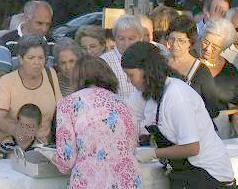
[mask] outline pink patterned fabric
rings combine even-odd
[[[63,99],[58,103],[57,112],[57,137],[56,141],[57,149],[57,153],[56,160],[60,171],[64,173],[71,171],[70,185],[70,189],[130,189],[143,188],[141,177],[139,175],[137,162],[133,154],[137,144],[137,131],[135,123],[129,110],[118,96],[102,88],[93,87],[81,90]]]

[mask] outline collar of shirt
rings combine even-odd
[[[228,48],[231,48],[229,49],[238,53],[238,49],[236,48],[234,44],[233,44]]]
[[[118,50],[117,47],[114,47],[114,49],[117,59],[118,57],[119,62],[121,62],[121,58],[122,56]]]
[[[21,37],[23,36],[22,28],[23,22],[19,24],[17,28],[18,35]],[[46,37],[44,36],[43,38],[47,41]]]
[[[24,23],[20,23],[17,28],[18,35],[21,37],[23,36],[22,29],[22,24]]]
[[[167,77],[165,81],[165,87],[166,89],[169,84],[172,78],[171,77]]]
[[[203,36],[204,33],[206,28],[206,22],[205,24],[204,19],[200,20],[196,25],[197,25],[197,30],[200,37]]]

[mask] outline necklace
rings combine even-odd
[[[206,60],[202,59],[201,60],[202,64],[203,63],[208,67],[212,67],[212,68],[216,66],[217,65],[213,64]]]
[[[40,81],[41,82],[37,81],[36,84],[32,84],[31,81],[32,83],[32,79],[27,78],[29,79],[27,79],[23,77],[23,75],[20,70],[18,70],[18,74],[21,80],[23,86],[28,89],[30,90],[34,90],[38,88],[42,85],[43,81],[43,76],[41,72],[41,76]]]

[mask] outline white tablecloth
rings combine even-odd
[[[0,189],[67,189],[67,179],[66,177],[62,177],[46,178],[42,179],[32,178],[20,173],[15,171],[11,168],[10,161],[9,159],[5,160],[0,160]]]
[[[29,177],[17,172],[11,169],[10,160],[0,160],[0,189],[67,189],[67,185],[68,179],[65,177],[61,177],[38,179]],[[169,183],[168,178],[164,175],[164,171],[161,168],[161,164],[158,162],[149,163],[139,164],[141,173],[143,178],[144,185],[144,189],[169,189]],[[223,140],[224,144],[225,144],[229,154],[232,164],[235,175],[236,180],[238,180],[238,138],[233,139]]]
[[[32,178],[25,175],[21,173],[17,172],[12,169],[10,164],[10,160],[0,160],[0,189],[67,189],[67,185],[68,179],[65,177],[43,178]],[[167,177],[165,176],[163,171],[161,168],[161,164],[158,162],[152,162],[154,163],[139,164],[141,173],[143,178],[144,186],[145,189],[168,189],[169,182]]]
[[[161,169],[162,165],[158,162],[153,162],[155,163],[149,163],[139,164],[142,177],[143,177],[144,187],[144,189],[169,189],[169,180],[167,176],[165,176],[164,172],[165,171]]]

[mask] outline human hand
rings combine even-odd
[[[135,156],[136,158],[139,162],[144,163],[148,162],[154,159],[157,159],[156,152],[155,153],[156,148],[144,148],[140,149],[140,148],[136,150]]]
[[[150,143],[151,135],[142,134],[144,135],[140,135],[139,138],[139,142],[140,146],[150,145]]]
[[[215,0],[212,5],[214,6],[211,6],[210,14],[210,18],[220,18],[225,16],[226,12],[226,10],[224,10],[224,8],[220,5],[219,1],[222,1],[220,0]]]

